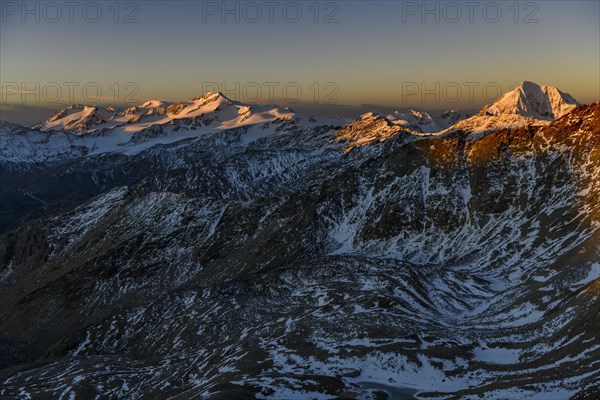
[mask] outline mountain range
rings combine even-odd
[[[67,398],[354,399],[596,399],[600,394],[600,158],[600,103],[584,105],[555,88],[525,82],[473,116],[454,110],[435,117],[423,112],[367,113],[355,120],[307,116],[277,106],[243,104],[213,92],[179,103],[152,101],[123,110],[78,104],[59,111],[45,121],[28,128],[0,122],[0,398]]]

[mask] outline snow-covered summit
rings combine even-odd
[[[74,104],[58,111],[45,121],[33,127],[43,131],[67,131],[79,134],[82,134],[96,126],[112,119],[117,113],[116,109],[109,107],[91,106],[79,104]]]
[[[158,100],[151,100],[135,106],[119,111],[111,107],[88,106],[79,104],[70,106],[58,111],[45,121],[32,127],[43,132],[54,131],[64,131],[81,135],[87,135],[107,129],[123,128],[126,132],[139,132],[156,125],[183,125],[194,128],[205,127],[228,128],[250,124],[265,122],[279,118],[290,117],[294,114],[291,110],[272,106],[246,105],[228,98],[220,92],[208,92],[185,101],[170,103]]]
[[[414,110],[407,111],[396,111],[388,115],[384,115],[371,112],[364,113],[358,119],[339,130],[335,137],[335,140],[349,143],[345,148],[348,151],[355,147],[368,145],[373,143],[385,141],[403,132],[407,140],[419,137],[433,135],[470,116],[469,114],[455,110],[446,111],[436,118],[425,112],[421,112]]]
[[[580,105],[572,96],[559,90],[555,87],[539,85],[529,81],[525,81],[515,89],[505,94],[498,101],[484,107],[473,117],[459,121],[440,133],[460,131],[470,134],[484,134],[495,130],[517,128],[528,126],[534,126],[547,125],[554,120],[568,113]]]
[[[429,113],[416,111],[412,109],[404,112],[396,111],[386,117],[395,124],[407,129],[422,132],[435,132],[440,130],[440,127],[437,122]]]
[[[169,103],[159,100],[149,100],[137,107],[142,108],[147,108],[145,109],[154,108],[158,108],[165,107],[169,105]]]
[[[415,133],[435,133],[447,128],[457,122],[470,116],[466,113],[455,110],[450,110],[443,113],[439,116],[435,117],[426,112],[421,112],[410,109],[412,110],[402,112],[400,111],[396,111],[386,117],[396,125]]]
[[[532,118],[543,120],[552,120],[558,118],[572,110],[580,104],[569,94],[561,92],[558,88],[549,86],[541,86],[533,82],[525,81],[515,89],[505,94],[496,102],[486,107],[482,111],[489,115],[516,114]]]

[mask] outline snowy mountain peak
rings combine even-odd
[[[80,104],[74,104],[54,113],[49,119],[33,127],[43,131],[62,130],[66,130],[81,134],[87,130],[92,126],[104,123],[114,117],[118,113],[115,109],[111,107],[88,106]]]
[[[345,149],[346,153],[356,147],[365,146],[374,143],[384,141],[396,135],[403,130],[402,126],[389,119],[390,118],[371,112],[362,115],[356,120],[340,129],[335,136],[335,140],[348,143]]]
[[[58,111],[44,122],[25,130],[28,135],[11,135],[20,129],[1,126],[2,132],[0,139],[0,160],[37,162],[54,158],[88,156],[117,151],[129,154],[135,154],[155,145],[172,143],[183,140],[207,138],[242,147],[261,139],[273,138],[284,144],[308,143],[315,139],[328,144],[327,134],[346,124],[350,120],[319,117],[311,118],[274,105],[252,105],[230,100],[220,92],[208,92],[199,97],[171,104],[156,99],[118,111],[112,108],[76,104]]]
[[[221,128],[225,129],[245,125],[265,122],[293,114],[292,110],[282,109],[276,106],[260,106],[246,105],[230,99],[220,92],[206,92],[201,96],[174,103],[170,103],[159,100],[150,100],[138,105],[127,108],[122,111],[118,111],[114,108],[77,104],[72,105],[58,111],[45,121],[32,127],[43,132],[54,131],[64,131],[81,135],[107,130],[121,129],[127,132],[138,132],[155,126],[174,126],[191,130],[202,127]]]
[[[149,109],[150,108],[158,108],[165,107],[169,105],[169,103],[159,100],[149,100],[139,106],[139,108]]]
[[[231,104],[236,103],[230,99],[221,92],[208,91],[200,96],[192,98],[188,100],[190,102],[203,101],[205,104],[217,101],[219,102]]]
[[[371,120],[379,118],[384,118],[383,116],[377,113],[373,112],[368,112],[363,114],[357,119],[360,120]]]
[[[432,117],[429,113],[416,111],[411,109],[407,111],[395,111],[387,116],[372,112],[368,112],[361,115],[358,119],[341,129],[336,136],[336,140],[350,143],[346,148],[346,152],[355,147],[368,145],[372,143],[384,141],[402,132],[415,136],[428,136],[447,128],[459,121],[469,117],[471,115],[454,110],[447,111],[437,118]]]
[[[495,115],[516,114],[527,117],[543,120],[552,120],[566,114],[580,104],[570,95],[562,92],[555,87],[539,85],[529,81],[525,81],[512,91],[505,94],[496,102],[482,110],[486,115]]]
[[[512,129],[527,126],[539,126],[546,125],[558,118],[570,112],[580,105],[569,93],[564,93],[555,87],[540,85],[530,81],[525,81],[513,90],[505,94],[493,104],[485,106],[475,115],[470,118],[459,120],[443,131],[439,132],[440,134],[459,131],[469,134],[486,134],[499,129]]]

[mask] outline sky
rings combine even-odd
[[[600,1],[439,1],[259,1],[255,2],[187,1],[55,1],[1,1],[0,32],[0,118],[28,125],[45,118],[53,111],[71,103],[133,105],[152,99],[179,101],[198,96],[208,90],[220,90],[232,99],[252,103],[274,103],[312,114],[358,116],[363,112],[414,109],[435,112],[450,109],[473,111],[489,103],[524,80],[557,87],[584,104],[600,100]]]

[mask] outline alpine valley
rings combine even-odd
[[[599,399],[600,387],[600,103],[584,105],[555,88],[525,82],[473,116],[453,110],[435,117],[424,112],[368,113],[355,120],[306,116],[275,106],[242,104],[213,92],[179,103],[152,101],[123,110],[74,104],[32,127],[0,123],[0,398],[13,399],[510,399]]]

